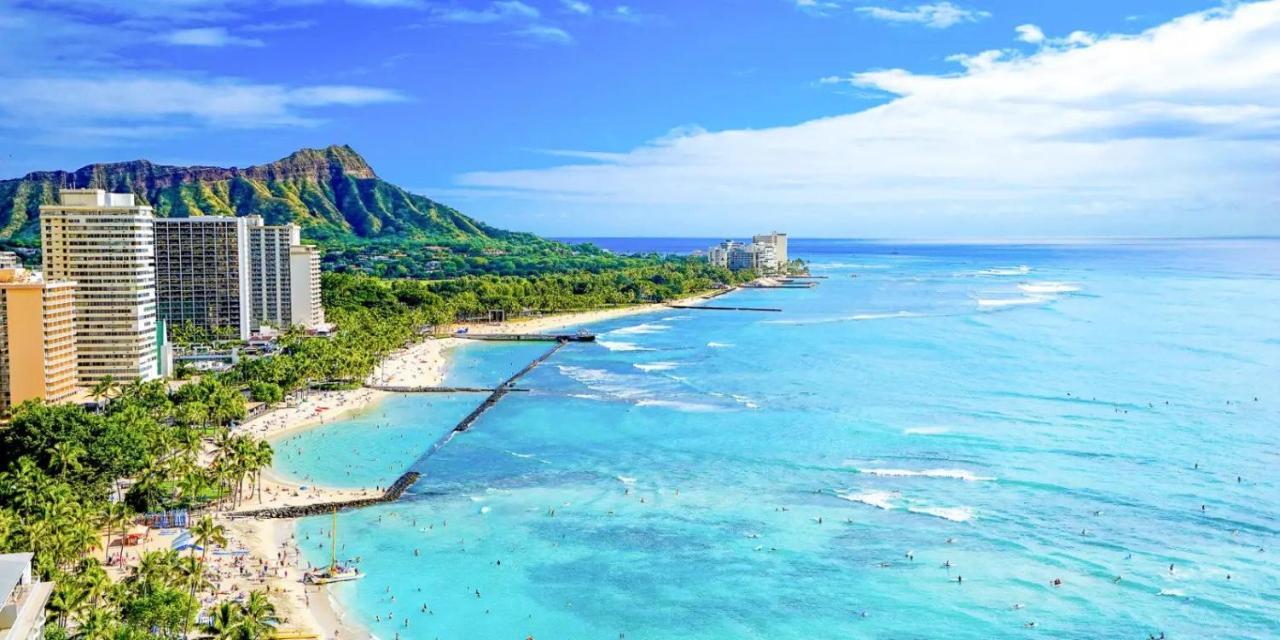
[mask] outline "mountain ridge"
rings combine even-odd
[[[463,214],[457,210],[382,180],[362,156],[348,145],[333,145],[320,149],[304,148],[272,162],[242,168],[236,167],[160,165],[147,160],[90,164],[73,171],[34,171],[20,178],[0,180],[0,241],[29,241],[39,237],[38,216],[40,205],[56,203],[60,188],[95,188],[134,193],[141,203],[153,206],[158,217],[185,217],[211,215],[261,215],[269,224],[296,223],[303,227],[304,236],[324,243],[384,239],[457,241],[532,241],[536,236],[498,229]]]

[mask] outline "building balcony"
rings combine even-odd
[[[29,640],[42,637],[45,618],[45,608],[53,589],[53,582],[36,582],[18,585],[0,608],[0,640]]]

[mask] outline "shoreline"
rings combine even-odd
[[[281,628],[305,630],[322,638],[376,638],[357,621],[352,621],[325,587],[308,587],[299,580],[306,566],[295,544],[296,520],[229,519],[225,522],[235,538],[248,548],[252,562],[277,565],[276,574],[264,577],[265,584],[278,603],[280,617],[288,622]],[[352,390],[311,393],[295,405],[273,409],[239,426],[236,432],[249,434],[274,444],[285,437],[370,409],[392,393],[362,387]],[[444,384],[448,363],[448,351],[473,341],[449,336],[428,338],[390,355],[375,370],[366,382],[400,386],[436,386]],[[461,323],[452,328],[494,334],[535,333],[567,328],[667,309],[667,304],[683,304],[708,298],[711,294],[702,293],[673,301],[517,319],[496,323]],[[271,497],[270,503],[246,499],[243,510],[369,496],[371,488],[339,489],[307,483],[305,492],[300,481],[287,477],[273,466],[262,472],[263,493]],[[216,517],[224,520],[236,512],[223,512]]]

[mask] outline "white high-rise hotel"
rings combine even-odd
[[[133,194],[110,194],[98,189],[63,189],[60,193],[60,204],[40,206],[44,277],[50,280],[72,280],[78,283],[75,294],[75,319],[77,366],[81,384],[91,384],[109,375],[118,381],[147,380],[157,377],[155,257],[154,232],[152,207],[135,205]]]

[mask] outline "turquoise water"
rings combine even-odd
[[[426,475],[404,502],[341,515],[342,555],[359,558],[368,578],[337,588],[337,595],[378,638],[415,638],[988,638],[999,637],[1104,638],[1269,638],[1280,634],[1280,241],[1223,241],[1061,246],[895,246],[846,242],[797,242],[793,248],[827,278],[815,289],[739,292],[723,301],[785,308],[781,314],[667,311],[602,323],[600,343],[570,345],[520,383],[533,391],[509,397],[426,463]],[[309,454],[281,459],[283,471],[332,485],[387,484],[483,397],[395,397],[362,416],[295,436],[288,444]],[[461,349],[449,377],[459,383],[495,383],[534,357],[537,345],[486,345]],[[321,517],[299,525],[316,563],[327,560]]]

